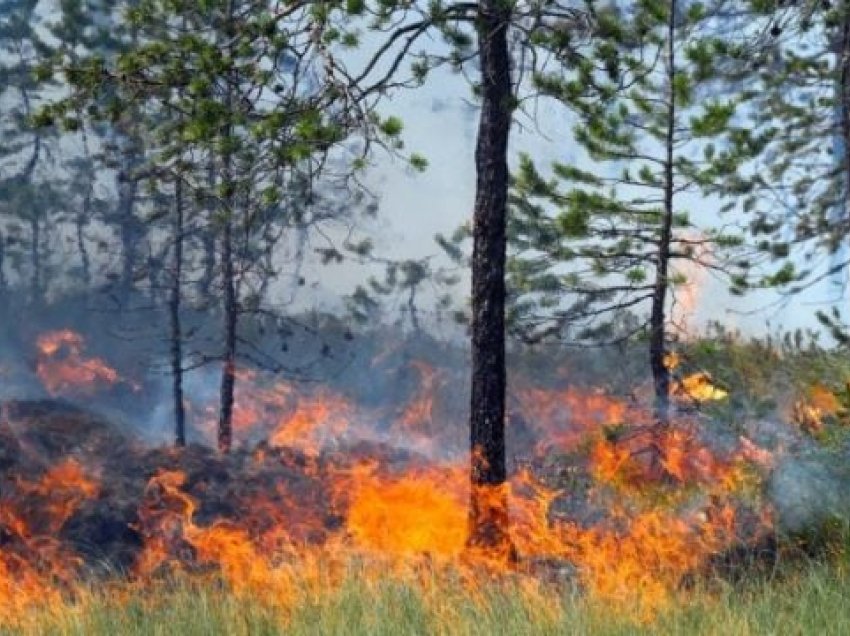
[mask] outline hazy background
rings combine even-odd
[[[383,107],[385,113],[401,116],[405,123],[406,150],[422,153],[431,162],[424,173],[415,173],[401,161],[381,155],[375,156],[367,183],[379,196],[379,216],[362,228],[373,233],[377,253],[385,257],[414,258],[435,255],[434,263],[447,263],[434,239],[436,233],[450,234],[471,218],[475,186],[474,151],[479,110],[470,98],[470,89],[464,78],[446,71],[436,71],[425,88],[398,94]],[[813,313],[832,307],[839,300],[846,273],[819,283],[790,299],[774,291],[754,292],[739,298],[730,295],[724,282],[707,273],[695,277],[692,293],[693,313],[688,313],[688,326],[697,331],[709,321],[719,321],[729,328],[756,335],[799,328],[820,329]],[[550,102],[541,101],[534,106],[534,111],[519,114],[511,139],[510,153],[514,159],[523,151],[533,156],[542,171],[554,160],[577,164],[580,168],[591,169],[591,164],[571,140],[572,117]],[[338,306],[336,295],[346,293],[365,278],[364,270],[347,265],[314,271],[321,288],[331,292],[325,300],[322,295],[300,296],[300,301],[326,307]],[[715,202],[691,196],[687,203],[694,221],[708,226],[730,221],[729,216],[717,220]],[[463,272],[463,282],[454,291],[458,303],[465,304],[468,294],[468,272]],[[439,331],[452,329],[444,325],[435,327]],[[431,309],[423,299],[424,314]]]

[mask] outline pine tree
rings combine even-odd
[[[52,52],[39,29],[38,3],[32,0],[3,0],[0,4],[0,68],[0,99],[5,105],[5,112],[0,113],[0,133],[4,142],[0,148],[0,200],[8,221],[0,228],[4,266],[7,261],[28,262],[29,299],[36,304],[42,302],[48,282],[43,253],[51,226],[50,218],[57,210],[58,197],[47,173],[49,133],[29,124],[46,87],[36,78],[36,70]],[[6,280],[3,273],[0,280]]]
[[[748,121],[753,130],[771,140],[759,166],[739,187],[746,199],[746,209],[751,215],[751,230],[758,240],[759,248],[780,265],[760,283],[794,293],[828,278],[844,287],[850,258],[847,237],[850,220],[850,3],[844,1],[791,3],[761,0],[747,3],[752,29],[761,34],[758,48],[738,70],[753,98]],[[818,313],[821,321],[839,337],[843,331],[839,314]]]
[[[733,258],[744,237],[705,225],[690,207],[699,196],[726,194],[725,188],[762,146],[736,123],[745,96],[727,88],[724,65],[741,55],[741,46],[723,37],[717,27],[722,3],[712,6],[680,0],[647,0],[597,14],[602,38],[593,56],[581,64],[583,76],[567,82],[547,74],[535,77],[538,87],[576,114],[575,139],[591,160],[587,170],[556,162],[549,179],[541,174],[530,157],[523,157],[514,181],[511,243],[515,252],[511,261],[512,319],[526,337],[536,339],[554,334],[575,341],[611,337],[610,323],[626,310],[644,317],[626,336],[646,334],[655,396],[655,418],[662,428],[669,423],[670,370],[665,359],[669,351],[672,297],[679,286],[686,284],[689,269],[706,269],[726,276],[735,290],[746,285],[747,262]]]
[[[147,164],[141,167],[148,179],[165,187],[180,182],[182,200],[188,197],[212,208],[205,229],[217,239],[220,268],[218,284],[222,324],[220,358],[222,362],[219,446],[226,453],[232,446],[232,415],[238,351],[240,315],[257,307],[257,291],[266,288],[268,254],[280,231],[304,223],[299,203],[305,179],[312,185],[324,166],[332,163],[344,175],[359,167],[345,147],[354,128],[377,128],[382,140],[390,140],[401,132],[396,125],[372,116],[361,102],[352,102],[337,81],[327,45],[338,36],[327,26],[327,17],[315,3],[292,4],[283,11],[273,3],[254,0],[219,0],[201,5],[187,1],[145,0],[128,7],[128,29],[134,33],[133,42],[113,56],[63,60],[65,75],[74,89],[73,95],[43,111],[42,120],[58,120],[80,111],[97,120],[118,121],[130,105],[149,132],[145,139]],[[177,204],[176,188],[174,214],[186,208]]]
[[[140,275],[142,255],[149,238],[142,208],[147,203],[140,191],[141,170],[146,161],[143,137],[144,133],[139,124],[143,117],[133,104],[127,104],[125,108],[107,121],[103,120],[94,126],[84,124],[88,114],[80,103],[53,122],[70,141],[62,154],[66,159],[64,168],[67,175],[65,217],[75,226],[76,246],[80,260],[80,277],[85,289],[93,283],[91,272],[91,257],[88,250],[87,227],[92,224],[104,225],[118,237],[119,249],[118,268],[107,273],[110,283],[105,290],[117,300],[119,312],[128,309]],[[114,0],[65,0],[59,4],[57,18],[51,17],[48,26],[50,34],[57,41],[55,59],[63,59],[73,66],[94,56],[110,60],[137,42],[137,32],[124,18],[123,14],[130,4]],[[95,196],[96,189],[102,190],[110,178],[113,182],[106,197]],[[40,70],[48,76],[49,66],[46,62]],[[75,147],[83,152],[68,154]],[[74,200],[76,210],[67,204]]]
[[[361,76],[354,74],[360,84],[377,67],[379,77],[370,87],[406,86],[397,69],[405,58],[412,59],[412,82],[421,83],[435,66],[446,63],[461,71],[470,58],[479,62],[473,89],[481,104],[475,156],[476,184],[471,230],[473,244],[471,306],[471,350],[472,356],[470,410],[471,489],[469,546],[509,558],[514,553],[509,537],[506,493],[505,410],[506,369],[505,364],[505,283],[509,142],[514,114],[521,100],[518,91],[522,60],[559,59],[568,68],[576,58],[592,22],[593,2],[569,2],[526,3],[497,0],[480,0],[475,3],[437,3],[419,4],[381,2],[375,7],[376,29],[389,34]],[[419,38],[434,31],[442,35],[450,48],[446,56],[410,51]]]

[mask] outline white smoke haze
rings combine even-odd
[[[813,451],[798,457],[787,457],[779,463],[772,475],[769,486],[769,494],[776,508],[779,529],[787,532],[798,533],[819,528],[830,522],[838,521],[846,525],[850,520],[850,505],[845,494],[850,486],[850,476],[845,468],[838,465],[839,460],[835,456]]]
[[[438,462],[462,460],[466,453],[467,383],[467,348],[452,341],[441,342],[428,335],[406,336],[401,329],[337,331],[316,325],[318,331],[294,333],[282,339],[276,334],[261,338],[257,346],[285,364],[276,370],[246,358],[240,366],[248,373],[237,381],[235,427],[236,447],[249,450],[257,444],[275,443],[275,432],[288,429],[279,443],[328,452],[353,448],[362,443],[378,444]],[[173,406],[164,340],[159,352],[144,335],[155,334],[155,313],[123,325],[109,311],[92,312],[90,303],[67,302],[58,313],[46,308],[41,323],[8,329],[0,347],[0,401],[58,400],[92,411],[153,448],[169,445],[173,438]],[[593,350],[566,350],[560,355],[542,350],[512,354],[509,394],[508,456],[514,468],[534,459],[537,447],[557,448],[559,435],[580,435],[586,417],[609,426],[617,422],[604,414],[607,398],[597,404],[593,395],[631,395],[637,407],[650,409],[651,392],[641,345],[627,348],[610,347]],[[798,534],[838,519],[850,520],[850,510],[843,494],[850,485],[850,475],[840,465],[840,455],[823,449],[794,424],[774,416],[755,416],[742,407],[735,426],[704,414],[690,432],[720,457],[734,456],[744,438],[771,455],[765,493],[775,510],[777,531]],[[78,331],[84,340],[83,360],[98,360],[117,371],[118,382],[48,390],[39,374],[38,337],[53,327]],[[184,386],[189,417],[188,443],[215,447],[220,371],[214,361],[186,372]],[[596,518],[599,512],[587,506],[579,492],[565,494],[560,510]],[[539,411],[534,402],[544,399],[563,400],[555,411]],[[777,369],[776,391],[783,391],[782,369]],[[588,396],[573,403],[568,391]],[[539,429],[541,414],[548,429]],[[298,429],[300,417],[308,426]]]

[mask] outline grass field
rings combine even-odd
[[[486,585],[473,592],[467,587],[437,579],[413,586],[390,580],[368,584],[353,578],[331,591],[306,591],[296,604],[283,606],[252,600],[250,592],[236,594],[213,582],[174,580],[142,589],[98,589],[82,592],[75,602],[60,603],[19,617],[19,625],[0,628],[2,634],[113,636],[135,634],[209,636],[214,635],[313,634],[364,634],[393,636],[407,634],[529,635],[534,634],[795,634],[850,634],[850,578],[843,566],[810,563],[755,582],[732,584],[714,580],[701,588],[677,592],[666,607],[650,617],[626,604],[596,602],[577,592],[542,591],[511,583]]]

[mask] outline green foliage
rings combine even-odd
[[[409,158],[409,163],[413,169],[419,172],[424,172],[428,167],[428,160],[422,155],[417,153],[413,153]]]
[[[422,327],[419,316],[422,311],[420,294],[428,290],[437,292],[436,306],[439,311],[448,311],[452,303],[450,291],[460,280],[451,270],[431,265],[432,257],[417,259],[407,259],[395,260],[373,258],[374,263],[384,265],[383,277],[371,276],[365,285],[359,285],[353,293],[345,299],[349,313],[360,324],[377,323],[386,304],[402,302],[403,308],[398,315],[397,325],[402,325],[406,320],[413,331],[420,331]],[[359,250],[357,245],[347,246],[349,250],[362,258],[371,258],[371,242],[368,250]]]
[[[820,267],[794,274],[786,267],[785,260],[816,262],[846,248],[846,221],[850,188],[850,149],[847,144],[846,133],[850,124],[847,84],[850,41],[845,37],[850,21],[850,6],[842,2],[783,3],[752,0],[744,4],[749,13],[748,20],[754,30],[769,33],[770,37],[738,62],[733,71],[748,85],[752,101],[741,127],[747,129],[748,139],[738,139],[739,144],[757,143],[765,146],[764,161],[739,184],[748,197],[746,209],[751,215],[750,229],[766,246],[765,252],[775,260],[779,271],[765,276],[760,283],[765,286],[783,286],[791,292],[805,287],[804,279],[815,280],[823,273]],[[790,240],[796,247],[791,254],[786,247]]]
[[[716,230],[686,206],[688,197],[733,197],[729,185],[764,148],[736,125],[747,98],[735,90],[722,71],[737,52],[737,42],[720,37],[723,24],[714,3],[682,3],[673,27],[674,60],[669,59],[669,2],[640,2],[606,9],[597,16],[600,35],[580,61],[571,60],[561,68],[534,76],[535,87],[576,114],[574,137],[590,161],[580,169],[560,162],[553,164],[550,177],[544,176],[529,156],[521,157],[512,184],[510,234],[512,261],[509,271],[515,328],[528,338],[549,335],[580,339],[579,334],[597,334],[603,318],[628,308],[643,316],[657,283],[668,289],[687,282],[682,271],[709,267],[726,275],[739,291],[746,290],[751,259],[740,258],[746,241],[738,232]],[[670,261],[671,272],[661,275],[658,262]]]
[[[380,128],[383,133],[389,137],[398,137],[401,133],[403,129],[403,124],[401,119],[392,115],[383,120],[380,125]]]
[[[49,73],[45,73],[45,63],[55,53],[38,3],[32,0],[0,0],[0,101],[3,105],[0,111],[0,212],[4,217],[0,227],[1,252],[6,266],[10,265],[20,278],[27,281],[30,299],[39,302],[48,288],[47,264],[43,256],[47,246],[54,238],[51,220],[61,214],[63,205],[61,190],[64,183],[51,172],[51,154],[60,128],[73,129],[76,123],[74,117],[65,117],[58,121],[44,121],[51,128],[39,128],[33,125],[36,120],[36,106],[56,85]],[[7,280],[5,271],[0,271],[0,291],[5,292]]]

